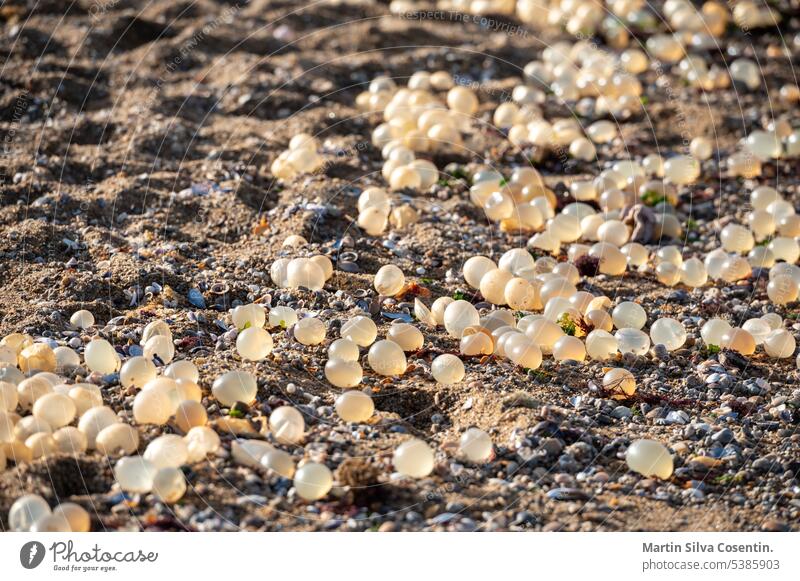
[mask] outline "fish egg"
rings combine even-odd
[[[393,456],[393,464],[397,472],[405,476],[415,478],[421,478],[427,476],[433,471],[435,459],[433,449],[425,442],[419,439],[411,439],[400,444],[395,450]]]
[[[374,413],[374,404],[372,398],[364,392],[354,390],[342,393],[336,400],[335,405],[336,412],[343,421],[350,422],[363,422],[369,419]]]
[[[299,320],[294,326],[293,329],[294,338],[301,344],[309,346],[320,344],[325,339],[326,333],[325,325],[318,317],[307,317]]]

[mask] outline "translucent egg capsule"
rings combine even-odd
[[[790,332],[784,329],[777,329],[770,332],[764,341],[764,348],[768,356],[775,358],[786,358],[790,357],[794,354],[796,347],[796,340]]]
[[[358,361],[360,354],[358,345],[350,339],[342,338],[332,342],[328,349],[328,357],[331,359],[337,359],[345,361]]]
[[[674,286],[680,282],[681,276],[680,268],[674,264],[668,262],[664,262],[657,265],[656,270],[656,277],[659,282],[669,287]]]
[[[688,156],[679,155],[667,160],[664,165],[664,175],[666,179],[675,184],[680,185],[686,185],[694,182],[700,177],[700,166],[696,159]]]
[[[720,347],[733,350],[743,355],[750,355],[755,352],[756,344],[752,335],[748,332],[739,328],[733,328],[722,335]]]
[[[160,389],[141,390],[134,398],[133,407],[134,418],[137,423],[161,425],[166,424],[169,419],[172,415],[173,408],[173,404],[168,393]]]
[[[107,341],[103,339],[94,339],[87,344],[84,351],[84,359],[90,370],[100,373],[106,374],[113,373],[119,369],[120,365],[120,358],[113,346]]]
[[[553,358],[557,361],[571,360],[578,361],[583,361],[586,356],[586,350],[582,341],[574,336],[565,335],[558,340],[553,347]]]
[[[37,521],[51,514],[51,510],[48,504],[41,496],[34,494],[29,494],[18,497],[11,506],[8,513],[8,525],[10,530],[20,532],[29,531]]]
[[[444,296],[436,299],[433,303],[430,310],[430,314],[435,324],[440,325],[444,324],[444,314],[448,306],[456,300],[448,296]]]
[[[53,510],[53,516],[64,520],[68,525],[69,532],[88,532],[91,528],[91,521],[89,513],[82,507],[76,503],[66,502],[56,506]]]
[[[690,152],[693,158],[703,161],[704,160],[710,159],[713,154],[713,144],[708,138],[702,137],[695,137],[690,143]]]
[[[388,340],[381,340],[374,343],[370,348],[368,354],[368,362],[373,371],[381,375],[390,376],[402,375],[405,371],[407,366],[407,362],[405,354],[400,346],[392,341]]]
[[[76,414],[76,407],[73,401],[66,395],[59,393],[51,393],[44,395],[35,402],[33,406],[33,416],[46,422],[53,428],[59,428],[72,422]]]
[[[629,301],[625,301],[617,305],[612,312],[612,319],[615,327],[619,329],[627,328],[638,329],[643,328],[647,321],[647,315],[645,311],[639,304]]]
[[[721,346],[724,335],[732,330],[731,326],[726,320],[715,318],[706,322],[701,329],[701,336],[706,345],[710,345]]]
[[[307,346],[318,345],[324,341],[326,334],[325,324],[318,317],[307,317],[300,320],[294,325],[293,330],[294,338],[300,343]]]
[[[273,341],[271,336],[267,331],[262,328],[256,327],[250,327],[240,332],[237,338],[236,343],[237,352],[244,360],[257,361],[264,359],[272,351],[273,345]]]
[[[418,439],[411,439],[399,445],[395,450],[393,456],[393,464],[397,472],[405,476],[413,478],[422,478],[428,475],[433,471],[434,465],[434,450],[425,442]]]
[[[431,364],[431,372],[436,382],[445,385],[450,385],[458,383],[463,380],[465,373],[465,369],[462,360],[454,355],[448,354],[444,354],[436,357]]]
[[[93,326],[95,322],[95,318],[91,312],[87,310],[78,310],[71,315],[70,320],[70,324],[78,328],[83,329],[87,329]]]
[[[335,406],[336,412],[343,421],[350,422],[363,422],[369,419],[374,413],[374,404],[372,398],[364,392],[354,390],[343,393],[336,399]]]
[[[152,492],[161,502],[168,503],[174,503],[181,499],[184,495],[187,489],[187,483],[183,472],[176,467],[161,467],[155,474],[153,478]]]
[[[149,359],[157,357],[160,362],[166,364],[170,362],[174,358],[175,352],[175,348],[171,337],[159,335],[150,338],[145,344],[143,350],[143,356]]]
[[[232,312],[232,320],[237,329],[241,330],[247,327],[255,327],[260,328],[264,327],[266,320],[266,310],[262,305],[256,304],[238,305]],[[277,282],[274,281],[281,286],[286,286]]]
[[[186,440],[189,453],[188,462],[195,462],[205,458],[207,454],[215,453],[220,448],[220,439],[217,433],[207,426],[197,426],[190,429],[184,438]]]
[[[281,450],[273,449],[262,456],[260,462],[264,468],[277,474],[285,478],[290,479],[294,477],[295,471],[295,464],[291,455]]]
[[[542,353],[540,349],[533,341],[524,335],[519,335],[518,340],[506,345],[505,353],[506,357],[515,364],[525,369],[536,369],[541,365],[542,359]]]
[[[186,360],[180,360],[173,362],[165,368],[164,373],[165,377],[177,380],[182,379],[188,380],[195,383],[199,382],[199,372],[196,366],[193,362]]]
[[[654,345],[663,344],[670,352],[683,346],[686,340],[686,334],[685,327],[676,319],[664,317],[659,319],[652,324],[650,331],[650,337]]]
[[[145,326],[142,332],[142,337],[140,341],[140,345],[145,345],[150,338],[157,335],[163,335],[172,338],[172,333],[169,327],[165,321],[158,319],[153,321],[152,321]]]
[[[377,337],[377,326],[371,318],[359,315],[347,321],[341,328],[341,337],[346,338],[351,340],[361,347],[367,347],[371,345]]]
[[[138,430],[127,424],[121,422],[112,424],[104,428],[97,434],[94,447],[98,452],[107,456],[122,456],[131,454],[138,449],[139,441],[139,435]]]
[[[185,440],[180,436],[173,434],[168,434],[156,438],[149,443],[143,455],[144,459],[149,461],[158,468],[172,467],[176,468],[186,463],[188,456],[188,449]]]
[[[481,280],[485,274],[498,268],[495,262],[484,256],[473,256],[465,262],[462,270],[465,281],[474,289],[479,289]]]
[[[19,354],[18,363],[20,370],[25,373],[31,373],[37,371],[42,371],[51,372],[55,371],[57,363],[55,355],[52,350],[47,344],[41,343],[35,343],[22,349]]]
[[[156,378],[157,374],[157,369],[154,363],[148,358],[141,356],[136,356],[125,362],[120,371],[120,382],[123,387],[132,387],[141,388],[150,381]]]
[[[636,390],[636,379],[630,371],[620,368],[615,368],[606,372],[602,380],[603,386],[606,390],[623,394],[627,396],[632,396]]]
[[[769,325],[772,330],[777,329],[782,327],[783,323],[782,317],[776,313],[767,313],[760,318]]]
[[[482,463],[488,461],[493,456],[493,444],[490,436],[484,431],[478,428],[473,427],[467,429],[462,435],[459,442],[459,448],[462,454],[470,461],[476,463]]]
[[[316,263],[307,258],[297,258],[290,261],[287,266],[286,279],[289,288],[298,288],[302,287],[312,290],[321,290],[326,280],[325,273],[321,267]]]
[[[618,343],[616,338],[607,331],[603,330],[595,329],[588,334],[585,343],[587,354],[591,359],[601,361],[607,360],[612,358],[618,353]]]
[[[754,318],[748,320],[742,325],[742,329],[751,334],[757,346],[763,344],[766,338],[773,330],[767,322],[760,318]]]
[[[729,252],[742,253],[749,252],[753,247],[755,243],[753,235],[749,229],[737,224],[729,224],[723,228],[720,234],[720,240],[724,249]]]
[[[503,269],[496,269],[486,273],[481,279],[480,288],[481,293],[487,301],[493,304],[500,305],[506,304],[505,289],[508,282],[513,278],[513,274]]]
[[[796,263],[800,257],[800,246],[795,239],[781,236],[772,239],[767,247],[772,253],[776,260],[782,260],[790,264]]]
[[[779,275],[771,278],[767,286],[767,294],[769,298],[774,304],[781,305],[790,303],[796,301],[800,292],[800,288],[792,276],[786,275]]]
[[[477,310],[472,304],[465,300],[457,300],[448,304],[444,312],[443,321],[446,331],[453,337],[460,338],[467,327],[478,325],[480,320],[479,314]]]
[[[720,278],[727,282],[733,282],[747,278],[751,275],[752,271],[750,264],[745,258],[738,256],[729,256],[722,265],[720,273]]]
[[[599,242],[591,247],[588,255],[599,259],[599,271],[603,274],[614,276],[618,276],[624,273],[627,265],[627,259],[617,247],[611,244],[603,242]]]
[[[88,444],[85,434],[75,427],[70,426],[66,426],[57,430],[53,433],[53,437],[59,452],[71,455],[77,455],[86,452]]]
[[[192,400],[185,400],[179,404],[175,413],[175,421],[179,429],[185,433],[189,431],[192,427],[205,425],[207,422],[207,413],[205,408],[200,402]]]
[[[230,407],[239,402],[249,404],[256,398],[257,390],[257,385],[256,378],[251,374],[245,371],[230,371],[216,378],[212,386],[212,394],[223,406]]]
[[[464,334],[460,341],[459,350],[462,355],[469,356],[474,356],[492,354],[494,351],[494,344],[491,336],[483,332],[479,331],[471,334]]]
[[[423,347],[424,341],[423,333],[416,327],[406,323],[396,323],[391,325],[387,333],[387,338],[401,347],[406,352],[410,352],[417,351]]]
[[[393,265],[385,265],[379,269],[375,276],[373,284],[375,289],[379,295],[388,296],[395,296],[402,290],[405,285],[405,277],[401,269]]]
[[[293,482],[294,487],[298,495],[305,500],[310,501],[318,500],[328,494],[333,484],[333,477],[331,471],[323,464],[308,462],[296,470]]]
[[[271,414],[269,418],[269,427],[273,435],[278,442],[285,444],[294,444],[302,440],[305,429],[305,424],[302,414],[295,408],[288,406],[282,406],[275,409]]]
[[[459,113],[470,116],[474,114],[477,110],[479,105],[478,98],[472,90],[466,87],[460,86],[456,86],[449,90],[446,97],[446,101],[449,108]]]
[[[635,355],[645,355],[649,349],[651,344],[650,337],[641,330],[632,328],[620,328],[614,335],[617,340],[620,353],[631,353]]]
[[[672,475],[673,469],[673,459],[667,448],[659,442],[652,440],[635,440],[628,448],[626,452],[626,462],[631,470],[639,473],[646,477],[650,477],[655,476],[662,479],[667,479]]]
[[[25,440],[25,446],[31,451],[32,459],[36,459],[45,457],[58,453],[58,447],[51,434],[47,433],[39,432],[32,435]]]
[[[159,469],[150,462],[140,456],[129,456],[119,459],[114,468],[114,475],[121,489],[126,492],[135,493],[149,493],[152,489],[155,476]]]
[[[558,324],[553,321],[545,319],[538,319],[530,324],[525,331],[525,335],[531,339],[540,349],[545,354],[552,353],[554,345],[560,338],[564,336],[564,331]]]
[[[290,307],[282,306],[277,306],[270,309],[268,316],[268,320],[270,328],[278,327],[286,329],[297,323],[298,319],[296,311]]]
[[[703,286],[707,283],[708,277],[705,265],[700,259],[694,257],[687,260],[680,265],[680,282],[691,288],[695,288]]]
[[[19,404],[24,410],[30,410],[37,400],[45,395],[53,392],[53,385],[45,379],[38,376],[37,375],[21,381],[17,387],[17,392]]]

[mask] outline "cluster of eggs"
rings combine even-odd
[[[312,173],[319,170],[324,164],[324,158],[318,153],[319,145],[317,138],[307,134],[300,134],[294,136],[290,141],[288,149],[280,153],[271,165],[271,172],[277,179],[289,180],[300,174]]]
[[[783,321],[779,314],[769,313],[761,317],[749,319],[743,323],[741,327],[734,327],[724,319],[714,318],[705,322],[701,329],[701,336],[706,345],[730,349],[744,355],[752,355],[760,344],[770,358],[789,358],[795,353],[796,343],[794,336],[787,330],[783,328]],[[800,366],[800,358],[797,365]]]
[[[405,203],[393,207],[392,198],[384,189],[377,187],[368,187],[362,191],[359,196],[357,205],[359,212],[357,220],[358,227],[371,236],[378,236],[384,232],[389,224],[395,229],[403,229],[419,220],[419,213],[412,205]],[[417,160],[427,164],[431,163],[424,160]]]

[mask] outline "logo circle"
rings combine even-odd
[[[20,561],[23,567],[27,569],[33,569],[39,566],[45,557],[45,547],[41,542],[35,541],[30,541],[23,545],[20,551]]]

